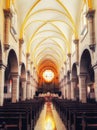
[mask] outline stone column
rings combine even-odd
[[[30,82],[31,78],[30,73],[31,72],[27,71],[27,80],[26,93],[27,99],[30,99],[31,97],[31,80]]]
[[[14,103],[18,101],[19,101],[19,77],[18,73],[11,73],[12,81],[12,102],[14,102]]]
[[[22,63],[22,48],[24,41],[23,39],[19,39],[19,60],[20,66]]]
[[[10,45],[9,42],[9,38],[10,34],[9,36],[10,32],[10,28],[11,18],[11,14],[10,9],[4,9],[5,22],[4,25],[5,23],[4,32],[4,46],[5,50],[9,49]]]
[[[5,82],[4,78],[5,70],[6,66],[2,64],[0,64],[0,106],[3,106],[4,93],[4,80]]]
[[[30,63],[29,61],[30,53],[27,53],[26,56],[26,68],[28,72],[30,69],[29,67]]]
[[[30,81],[27,81],[27,85],[26,90],[27,99],[30,99],[31,97],[31,86]]]
[[[95,99],[97,103],[97,64],[94,65],[95,78],[95,84],[94,88],[95,92]]]
[[[71,97],[71,81],[68,80],[67,83],[67,99],[69,99],[70,101]]]
[[[35,76],[35,71],[36,69],[33,65],[33,78],[32,76],[33,80],[33,84],[32,82],[33,86],[33,97],[35,95],[36,89]]]
[[[62,80],[62,95],[64,98],[64,77]]]
[[[79,40],[77,39],[76,38],[73,42],[75,43],[76,53],[76,63],[78,66],[79,60]]]
[[[26,79],[25,78],[23,79],[22,77],[21,81],[22,87],[23,94],[22,92],[22,100],[25,100],[26,98]]]
[[[71,54],[69,54],[71,53],[67,54],[69,61],[69,71],[71,71]]]
[[[64,75],[64,98],[66,98],[66,75]]]
[[[61,72],[62,78],[61,82],[63,83],[61,83],[62,89],[62,95],[64,98],[64,69],[63,66]]]
[[[71,81],[71,98],[72,100],[76,100],[75,90],[77,86],[76,78],[72,78]]]
[[[87,101],[87,88],[86,79],[87,75],[83,73],[82,72],[79,76],[79,96],[80,100],[82,103],[86,103]]]
[[[30,78],[30,82],[31,90],[30,89],[31,93],[31,99],[33,99],[33,79],[31,74]]]
[[[94,20],[95,10],[89,10],[87,13],[86,18],[87,16],[88,22],[88,28],[89,32],[90,44],[89,46],[92,51],[95,51],[95,44],[96,46],[95,39],[95,28],[94,24],[95,26]]]

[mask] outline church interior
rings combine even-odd
[[[97,43],[97,15],[96,11],[97,7],[97,0],[0,0],[0,130],[68,130],[97,130]]]

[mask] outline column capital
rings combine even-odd
[[[35,67],[32,68],[35,70]]]
[[[24,43],[24,39],[22,38],[19,39],[19,44],[23,44]]]
[[[30,82],[31,81],[27,80],[27,84],[30,84]]]
[[[81,73],[80,72],[79,77],[86,77],[87,75],[87,73],[83,73],[85,72]]]
[[[95,51],[96,47],[96,46],[95,42],[94,44],[90,44],[89,47],[92,51]]]
[[[33,61],[31,61],[31,66],[33,63]]]
[[[19,76],[18,72],[11,72],[11,76],[16,78],[20,77]]]
[[[21,78],[21,82],[26,82],[26,78]]]
[[[67,80],[67,84],[70,84],[71,83],[70,79],[68,82]]]
[[[3,12],[4,10],[4,14],[5,18],[10,18],[11,20],[12,15],[10,9],[4,9]]]
[[[73,77],[72,76],[71,82],[76,82],[77,80],[77,78]]]
[[[66,76],[68,75],[64,75],[64,78],[68,77]]]
[[[65,65],[68,63],[65,61],[64,64]]]
[[[75,39],[72,41],[76,44],[80,43],[79,42],[79,39]]]
[[[10,45],[6,43],[4,43],[4,49],[7,50],[10,48]]]
[[[88,10],[87,15],[86,13],[86,17],[89,21],[89,19],[93,19],[95,14],[95,10]]]
[[[0,65],[0,69],[3,69],[1,68],[6,69],[6,65],[1,62]]]
[[[28,70],[25,72],[29,75],[30,75],[30,71]]]
[[[26,53],[27,58],[29,58],[30,54],[31,53]]]
[[[95,71],[97,68],[97,62],[96,60],[95,65],[94,63],[92,67]]]
[[[67,73],[68,75],[68,73],[71,74],[71,70],[68,70]]]
[[[70,57],[71,57],[71,53],[68,53],[67,56]]]

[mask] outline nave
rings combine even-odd
[[[34,130],[66,130],[66,128],[63,123],[59,115],[53,105],[52,102],[49,102],[45,103],[45,104],[40,115],[39,119],[38,119]]]
[[[0,130],[27,130],[40,129],[41,125],[41,117],[48,121],[48,113],[53,117],[54,129],[61,129],[62,123],[64,124],[67,130],[97,130],[97,0],[0,0]],[[48,96],[53,97],[51,101],[54,107],[54,109],[48,104],[46,108],[45,102],[49,101],[45,98]],[[47,123],[47,128],[52,126],[51,121]],[[61,119],[60,122],[56,120]]]

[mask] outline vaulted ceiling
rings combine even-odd
[[[66,60],[67,54],[71,53],[72,42],[72,35],[76,40],[78,37],[78,32],[80,17],[80,15],[82,7],[87,0],[16,0],[16,4],[18,16],[19,18],[20,38],[22,38],[25,40],[26,48],[26,52],[30,54],[31,59],[34,63],[34,65],[38,71],[39,71],[46,69],[50,69],[56,72],[57,73],[60,69]],[[88,2],[88,4],[90,4],[90,0]]]

